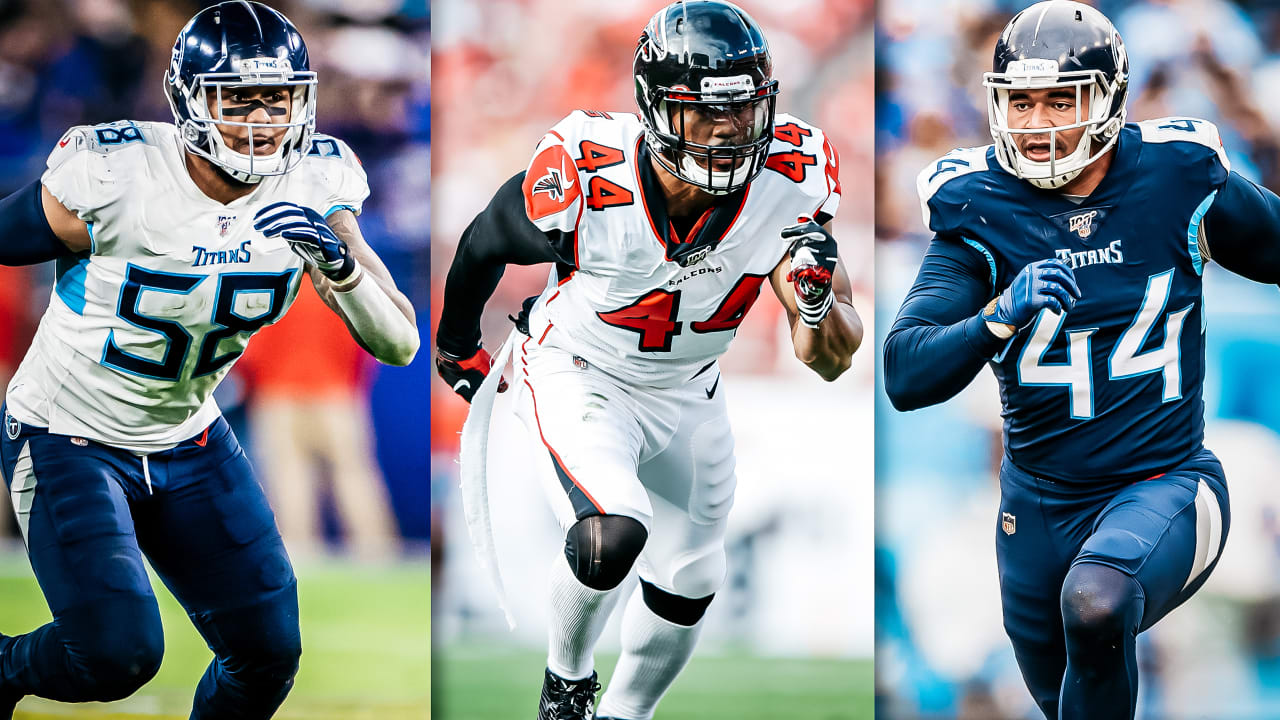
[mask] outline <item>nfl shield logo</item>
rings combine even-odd
[[[1010,536],[1016,533],[1016,518],[1013,514],[1006,512],[1002,512],[1001,528],[1005,534]]]
[[[589,366],[587,361],[583,358],[575,355],[573,358],[573,362],[576,367],[581,370],[587,370]]]
[[[236,216],[229,216],[219,215],[217,222],[220,237],[225,237],[228,232],[230,227],[236,221]]]

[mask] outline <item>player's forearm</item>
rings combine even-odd
[[[69,250],[52,228],[44,210],[41,183],[37,180],[0,200],[0,265],[15,266],[37,264],[69,254]]]
[[[481,319],[485,305],[494,292],[505,271],[505,263],[473,252],[470,234],[474,232],[476,220],[464,235],[447,277],[444,293],[442,310],[436,338],[438,348],[454,357],[467,358],[481,345]]]
[[[1228,270],[1252,280],[1271,284],[1280,283],[1280,198],[1268,189],[1260,187],[1232,171],[1227,181],[1219,190],[1203,220],[1209,258]]]
[[[893,406],[900,411],[914,410],[946,401],[964,389],[1007,341],[996,337],[987,328],[979,314],[948,326],[913,324],[899,319],[890,330],[885,342],[883,371],[886,392]]]
[[[456,358],[467,358],[474,354],[481,341],[480,322],[484,307],[498,285],[507,264],[530,265],[551,262],[566,262],[557,255],[547,236],[532,223],[525,214],[524,198],[521,186],[524,176],[522,171],[508,179],[497,191],[487,207],[476,217],[463,233],[446,281],[441,318],[437,332],[437,348]]]
[[[420,345],[420,339],[413,310],[398,303],[396,296],[407,305],[407,300],[393,287],[384,287],[389,282],[359,267],[354,279],[332,288],[331,296],[354,338],[379,361],[388,365],[405,366],[412,361]]]
[[[827,381],[833,381],[851,366],[851,357],[861,344],[863,337],[863,325],[857,312],[849,302],[837,300],[827,315],[815,329],[797,321],[792,324],[792,339],[796,357]]]
[[[995,294],[992,285],[993,271],[978,252],[956,239],[939,237],[931,241],[915,280],[885,340],[883,373],[886,391],[894,407],[900,410],[913,410],[946,401],[967,386],[981,369],[1008,341],[993,334],[977,311]]]

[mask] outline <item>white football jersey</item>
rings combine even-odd
[[[641,182],[642,170],[636,159],[644,140],[643,125],[634,114],[575,111],[551,130],[538,145],[523,184],[527,216],[544,232],[559,231],[572,239],[572,267],[557,268],[530,316],[532,340],[566,350],[622,380],[655,387],[671,387],[684,383],[725,352],[738,327],[789,246],[779,232],[802,216],[835,215],[840,199],[837,153],[819,129],[783,113],[777,116],[766,168],[750,185],[739,203],[733,196],[698,221],[687,239],[670,229],[671,248],[657,229],[665,220],[665,200],[659,187]],[[708,254],[695,253],[682,264],[675,260],[680,242],[692,242],[698,232],[711,233],[720,240]]]
[[[310,155],[291,173],[265,178],[252,193],[224,205],[202,194],[186,171],[184,146],[172,124],[123,121],[100,126],[71,128],[51,154],[41,183],[66,207],[87,223],[93,243],[90,252],[58,263],[56,285],[31,347],[9,385],[8,410],[18,421],[140,452],[163,450],[199,433],[220,414],[211,394],[245,348],[252,334],[283,316],[305,278],[303,262],[281,238],[267,238],[253,228],[255,213],[274,202],[289,201],[326,214],[345,207],[358,214],[369,191],[365,172],[348,146],[336,139],[316,134]],[[305,362],[306,358],[278,358],[277,362]]]

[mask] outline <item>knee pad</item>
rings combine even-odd
[[[228,671],[240,678],[271,685],[291,681],[297,670],[302,650],[298,618],[296,586],[292,586],[254,605],[211,613],[205,617],[201,627],[216,635],[217,641],[212,643],[216,656],[225,662]]]
[[[625,579],[643,548],[647,539],[647,531],[639,521],[622,515],[594,515],[581,520],[571,527],[566,535],[564,552],[570,567],[577,579],[589,588],[602,591],[615,588]]]
[[[700,598],[688,598],[669,593],[646,581],[640,580],[642,597],[646,606],[658,616],[672,623],[685,626],[693,626],[699,622],[714,597],[714,593]]]
[[[59,634],[70,657],[70,664],[75,669],[78,701],[108,702],[129,697],[154,677],[160,666],[163,654],[163,631],[154,597],[140,597],[100,603],[92,617],[60,623]]]
[[[668,563],[665,568],[653,568],[657,573],[655,579],[670,587],[678,596],[699,598],[712,595],[720,589],[727,574],[727,562],[725,550],[722,542],[714,542],[695,550],[683,553]]]
[[[1082,562],[1071,568],[1064,580],[1060,600],[1064,626],[1069,648],[1076,642],[1108,642],[1126,632],[1136,635],[1145,606],[1143,590],[1135,578],[1112,567],[1090,562]]]

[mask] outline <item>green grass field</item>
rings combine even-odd
[[[872,661],[774,659],[696,654],[660,707],[657,720],[777,720],[781,718],[803,718],[807,720],[860,720],[873,718]],[[545,658],[540,652],[480,649],[460,645],[439,650],[435,657],[434,717],[438,720],[507,720],[535,717]],[[601,669],[611,668],[616,658],[599,654],[596,659]]]
[[[283,719],[334,720],[419,720],[430,717],[429,571],[425,561],[367,568],[352,562],[328,561],[302,564],[297,568],[304,653],[294,689],[276,717]],[[72,717],[96,720],[187,719],[192,691],[212,656],[180,607],[154,577],[164,625],[166,653],[158,676],[133,697],[116,703],[67,705],[29,697],[19,704],[15,720],[38,720]],[[27,563],[22,555],[0,554],[0,631],[12,634],[29,630],[49,620],[48,611]]]

